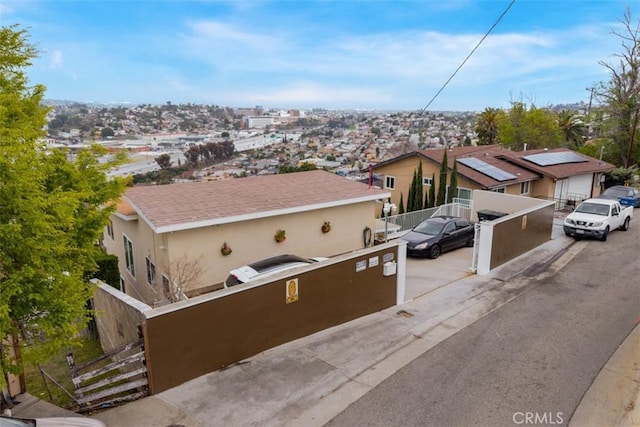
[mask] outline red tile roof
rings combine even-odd
[[[158,233],[251,219],[289,213],[307,211],[321,208],[351,204],[356,202],[381,199],[391,196],[388,191],[368,188],[366,184],[350,180],[328,172],[319,170],[306,172],[239,178],[220,181],[184,183],[166,185],[138,186],[129,189],[125,194],[125,199],[146,222]]]

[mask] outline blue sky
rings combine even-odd
[[[87,102],[178,103],[202,103],[233,107],[308,108],[420,110],[427,104],[509,5],[512,0],[347,0],[229,1],[201,0],[0,0],[0,26],[16,24],[29,29],[31,41],[43,52],[29,70],[30,83],[43,83],[47,88],[47,98]],[[589,101],[587,88],[610,77],[598,61],[615,62],[614,54],[622,51],[620,39],[612,35],[628,6],[634,22],[640,17],[640,4],[636,1],[600,0],[516,0],[505,16],[428,109],[432,111],[451,110],[481,110],[488,107],[508,107],[512,99],[540,105]]]

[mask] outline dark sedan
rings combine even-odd
[[[463,218],[447,216],[438,216],[427,219],[418,225],[400,238],[407,241],[407,252],[408,256],[425,257],[436,259],[441,253],[466,246],[474,246],[474,223]]]
[[[640,207],[640,190],[632,187],[624,186],[612,186],[604,191],[599,197],[607,199],[618,200],[621,205],[626,206],[632,206],[636,208]]]

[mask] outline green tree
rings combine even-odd
[[[457,183],[457,163],[454,159],[453,166],[452,173],[451,173],[449,189],[447,197],[447,203],[451,203],[452,202],[454,197],[457,197],[458,188]]]
[[[415,181],[414,196],[413,194],[414,200],[413,205],[415,210],[421,210],[423,206],[423,174],[422,163],[421,160],[417,169]]]
[[[155,158],[155,160],[161,169],[166,169],[171,167],[172,161],[171,163],[171,158],[169,154],[165,153]]]
[[[438,191],[435,206],[439,206],[444,204],[446,199],[447,173],[448,167],[447,165],[448,161],[447,156],[447,152],[445,149],[444,152],[443,157],[439,174],[439,180]]]
[[[505,119],[499,122],[498,137],[502,145],[517,151],[523,150],[525,146],[529,149],[540,148],[550,148],[562,146],[563,142],[563,137],[555,114],[549,110],[538,108],[534,106],[527,108],[526,104],[522,102],[512,102],[511,108],[506,115]]]
[[[401,214],[405,213],[404,203],[403,198],[403,196],[402,191],[401,194],[398,209],[398,214]]]
[[[432,209],[435,205],[436,201],[436,188],[435,173],[433,173],[432,176],[432,181],[429,190],[428,202],[429,202],[427,207]]]
[[[640,148],[638,142],[640,135],[638,131],[640,108],[640,20],[633,22],[628,6],[621,21],[623,32],[612,31],[622,42],[623,52],[614,55],[618,58],[617,63],[608,63],[600,60],[599,64],[606,68],[610,76],[609,82],[600,82],[595,89],[595,96],[603,105],[610,118],[607,135],[613,143],[609,149],[614,158],[616,165],[628,167],[640,164]]]
[[[563,136],[565,145],[573,149],[577,149],[583,145],[586,140],[586,128],[580,117],[575,112],[568,110],[562,110],[557,114],[558,126],[559,126]]]
[[[475,120],[474,129],[479,138],[478,145],[491,145],[497,143],[498,131],[498,126],[500,119],[503,115],[502,110],[494,108],[487,108],[477,116]]]
[[[102,138],[113,137],[115,134],[114,130],[110,127],[107,126],[107,127],[102,128],[101,133]]]
[[[414,200],[415,200],[414,194],[416,190],[416,176],[417,172],[418,171],[414,170],[411,183],[410,186],[407,199],[407,212],[410,212],[415,210],[414,204]]]
[[[119,178],[107,179],[105,172],[124,161],[123,153],[106,163],[98,162],[98,155],[106,153],[97,147],[79,152],[74,162],[68,161],[65,151],[47,149],[41,144],[47,111],[42,105],[45,89],[42,85],[29,86],[25,70],[39,54],[29,40],[28,32],[15,25],[0,28],[0,201],[0,315],[0,340],[8,336],[19,337],[22,359],[14,364],[8,360],[6,345],[0,359],[0,369],[4,372],[21,370],[21,363],[34,363],[44,360],[74,339],[89,319],[86,303],[92,292],[92,287],[84,278],[88,272],[97,269],[96,258],[101,252],[96,244],[115,209],[114,201],[122,195],[127,182]],[[0,382],[4,381],[4,375],[0,375]]]

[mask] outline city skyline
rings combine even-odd
[[[477,111],[489,107],[506,108],[513,99],[540,106],[589,101],[589,87],[610,77],[599,61],[616,63],[614,54],[622,52],[621,40],[610,32],[625,32],[619,25],[628,4],[617,0],[602,2],[583,0],[563,1],[517,0],[509,7],[512,1],[458,0],[447,2],[408,1],[248,1],[244,2],[147,0],[129,2],[102,0],[96,1],[0,0],[0,26],[16,24],[29,30],[30,38],[42,54],[27,71],[31,84],[41,83],[47,87],[46,98],[99,103],[195,103],[237,107],[359,109],[382,110],[419,110],[425,107],[505,11],[505,15],[429,107],[430,111]],[[629,6],[633,23],[637,21],[638,8]]]

